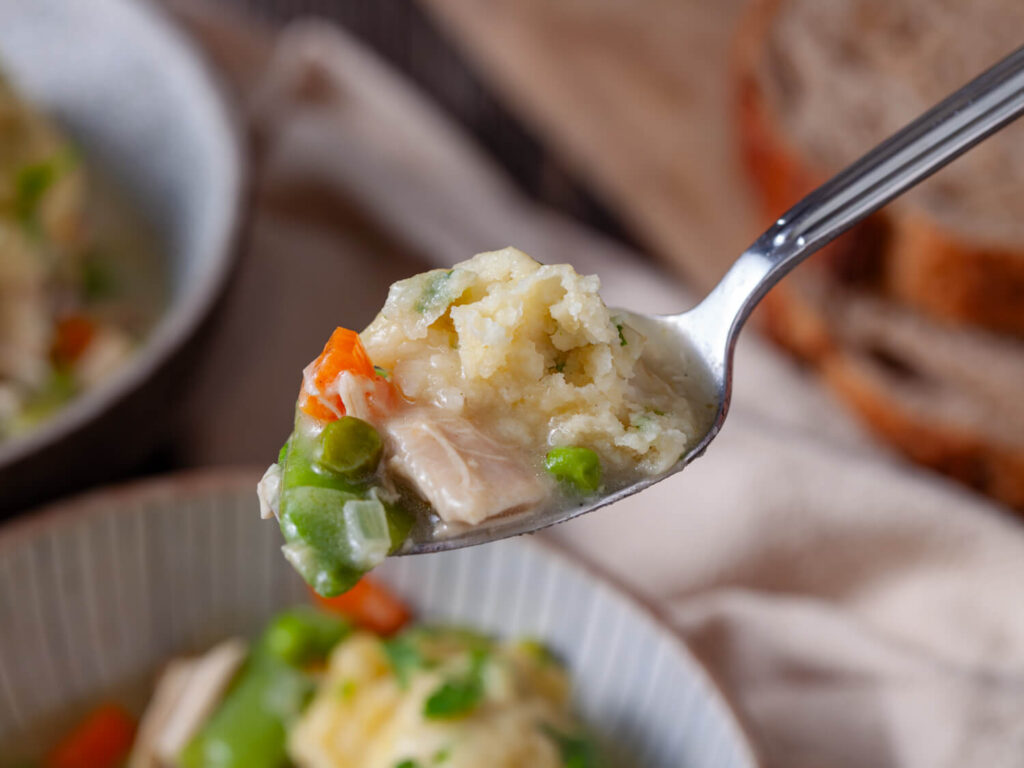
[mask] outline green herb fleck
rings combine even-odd
[[[339,698],[344,701],[352,701],[358,690],[358,685],[356,681],[350,679],[344,681],[338,686],[337,693]]]
[[[59,368],[53,370],[44,386],[29,399],[14,420],[11,429],[12,433],[19,434],[32,428],[51,417],[66,403],[77,394],[77,387],[73,374],[65,369]]]
[[[388,659],[400,687],[404,689],[408,687],[411,674],[425,665],[425,660],[420,650],[413,640],[408,635],[401,635],[392,639],[383,642],[383,649]]]
[[[600,758],[596,744],[584,735],[565,734],[545,723],[542,727],[543,732],[556,743],[559,750],[564,768],[600,768]]]
[[[380,366],[374,365],[374,370],[377,375],[382,378],[386,380],[390,380],[390,372],[386,369]]]
[[[623,331],[624,326],[620,323],[614,323],[617,330],[620,343],[620,346],[626,346],[628,343]]]
[[[444,719],[465,715],[476,707],[483,698],[482,682],[474,678],[454,678],[444,683],[432,693],[425,703],[424,708],[424,714],[427,718],[436,719]]]
[[[438,750],[432,757],[432,764],[440,764],[445,762],[451,757],[452,750],[449,745]]]
[[[470,670],[463,676],[453,677],[443,683],[427,699],[424,706],[424,716],[431,719],[446,719],[466,715],[478,706],[484,696],[484,688],[483,671],[488,655],[485,651],[477,649],[472,652]]]
[[[630,417],[629,429],[636,429],[642,432],[650,430],[654,425],[654,418],[657,416],[665,416],[664,412],[655,409],[651,409],[641,414],[635,414]]]
[[[87,302],[96,302],[116,296],[119,288],[115,272],[103,259],[91,253],[83,260],[81,270],[82,291]]]
[[[524,638],[518,642],[517,647],[525,654],[532,659],[542,664],[559,664],[561,663],[558,657],[547,644],[542,641],[535,638]]]
[[[34,226],[37,220],[39,205],[43,197],[54,181],[56,176],[52,164],[45,162],[26,166],[19,170],[15,179],[14,212],[19,221],[27,227]]]
[[[62,151],[49,159],[24,166],[17,171],[14,181],[14,196],[13,205],[14,213],[19,222],[34,235],[39,235],[39,207],[46,194],[61,175],[74,166],[76,159],[71,151]]]
[[[394,768],[420,768],[420,764],[416,760],[412,759],[406,759],[396,764]]]
[[[425,287],[415,307],[417,312],[422,313],[436,306],[439,302],[450,303],[452,299],[448,296],[447,283],[455,270],[449,270],[445,272],[437,272],[432,274],[427,278]]]

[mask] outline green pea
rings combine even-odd
[[[296,445],[297,440],[293,437],[289,445],[285,461],[283,465],[283,475],[282,490],[286,490],[302,487],[324,488],[354,494],[358,493],[358,488],[348,479],[320,465],[312,460],[307,446],[300,444]]]
[[[180,754],[179,763],[184,768],[283,768],[288,765],[286,749],[288,724],[299,715],[313,694],[314,682],[304,673],[271,657],[255,655],[248,663],[216,711]]]
[[[363,420],[350,416],[345,416],[325,426],[321,436],[321,451],[319,460],[322,465],[330,470],[351,478],[364,478],[372,474],[377,468],[383,449],[383,445],[379,434],[373,426]]]
[[[559,481],[570,485],[575,488],[578,492],[589,493],[597,491],[601,485],[602,471],[598,455],[591,449],[574,446],[553,448],[546,455],[544,465],[546,470]]]
[[[383,448],[379,433],[367,422],[347,416],[329,424],[317,435],[307,429],[300,414],[294,431],[277,458],[283,469],[279,523],[285,539],[284,555],[307,583],[322,596],[334,596],[351,588],[362,574],[385,554],[396,551],[406,539],[414,523],[414,513],[405,503],[393,504],[388,494],[374,492],[371,475],[379,462]],[[348,501],[361,504],[346,506]],[[386,531],[381,525],[386,519]]]
[[[264,632],[262,646],[265,651],[293,666],[300,667],[310,663],[323,661],[334,646],[350,633],[352,627],[344,618],[308,607],[299,607],[280,614],[275,617]]]

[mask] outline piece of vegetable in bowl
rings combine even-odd
[[[305,369],[291,436],[260,484],[263,516],[277,515],[285,540],[284,555],[315,590],[327,596],[343,592],[365,572],[399,549],[414,526],[426,526],[441,537],[501,516],[523,515],[548,506],[578,505],[590,497],[669,470],[684,454],[698,430],[685,389],[673,372],[656,369],[644,353],[652,344],[625,317],[606,308],[598,293],[598,278],[578,275],[569,265],[542,265],[513,248],[478,255],[447,270],[434,270],[393,284],[381,313],[361,334],[339,327],[318,358]]]
[[[118,705],[106,704],[95,709],[55,747],[43,764],[48,768],[325,768],[491,767],[496,768],[597,768],[602,765],[600,751],[573,713],[568,671],[543,644],[534,640],[500,641],[467,628],[396,624],[397,617],[407,620],[410,612],[380,585],[360,581],[357,600],[346,598],[286,610],[274,617],[251,646],[239,638],[228,639],[197,657],[174,659],[165,666],[139,724]],[[391,634],[379,634],[370,628],[384,626]]]

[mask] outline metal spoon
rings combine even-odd
[[[470,546],[536,530],[568,520],[638,492],[680,470],[704,453],[723,425],[730,404],[734,348],[739,331],[761,297],[796,266],[834,238],[1024,113],[1024,46],[945,99],[810,194],[785,213],[739,257],[719,283],[698,306],[680,315],[652,316],[629,313],[632,322],[654,342],[651,346],[677,350],[702,379],[710,415],[704,434],[668,473],[639,481],[579,505],[566,505],[495,518],[460,532],[438,536],[427,525],[414,531],[399,554],[425,553]]]

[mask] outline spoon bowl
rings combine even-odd
[[[680,471],[704,452],[721,428],[728,408],[730,387],[726,377],[732,374],[723,357],[716,362],[699,344],[706,338],[701,335],[701,312],[700,305],[689,312],[678,315],[651,316],[620,309],[613,310],[615,315],[625,315],[630,326],[647,338],[644,360],[655,368],[665,370],[669,365],[676,374],[673,378],[695,411],[697,430],[685,455],[665,473],[643,477],[633,483],[606,488],[598,495],[584,497],[574,504],[562,499],[544,506],[493,518],[472,526],[447,527],[439,535],[436,527],[429,523],[415,526],[398,555],[417,554],[442,551],[480,544],[521,534],[530,533],[574,518],[632,495]]]
[[[647,337],[652,364],[679,372],[677,379],[698,416],[698,429],[687,452],[666,472],[586,498],[494,518],[472,527],[440,531],[429,525],[416,527],[398,554],[417,554],[470,546],[534,531],[563,522],[630,496],[679,471],[701,456],[722,428],[729,409],[733,371],[733,354],[737,337],[752,310],[768,291],[797,265],[846,230],[897,197],[1024,113],[1024,46],[946,98],[793,206],[749,247],[702,302],[685,314],[656,316],[628,312],[630,324]]]

